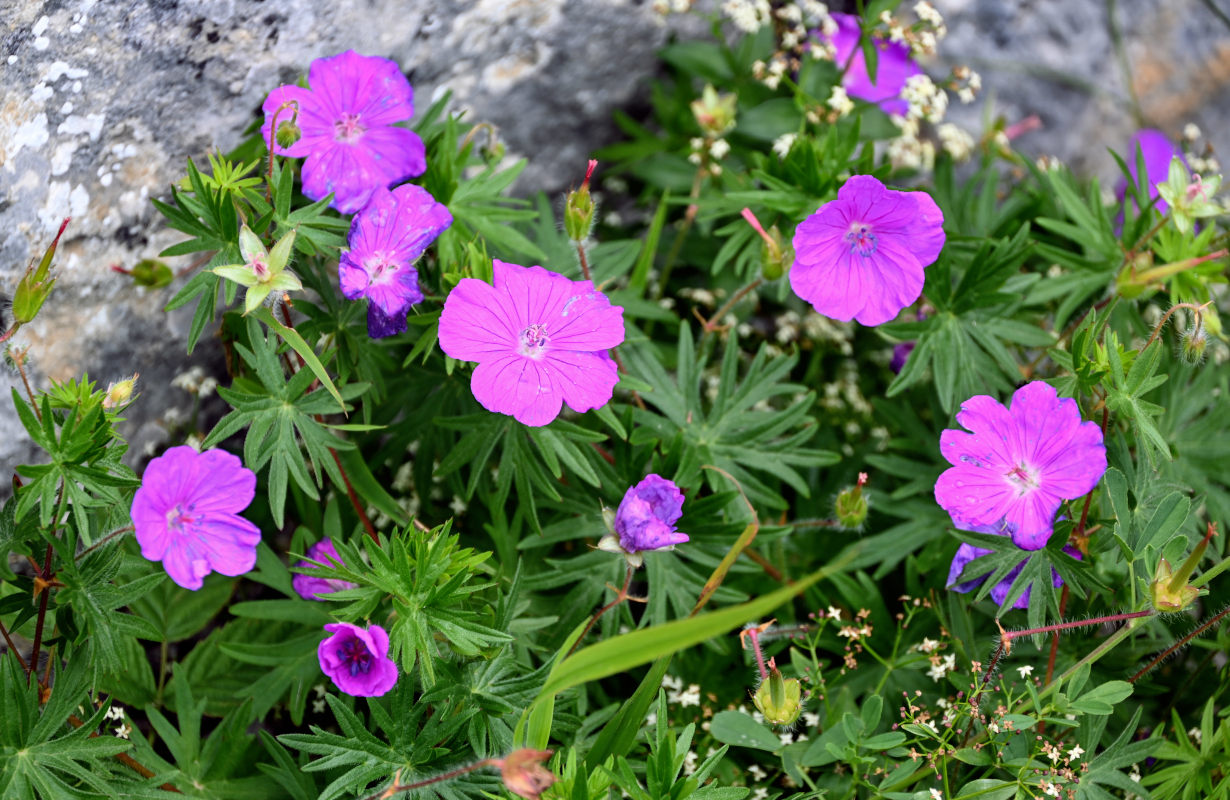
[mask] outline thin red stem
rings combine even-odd
[[[496,766],[501,762],[497,759],[484,759],[478,762],[410,784],[397,784],[395,777],[394,784],[382,791],[371,795],[364,800],[380,800],[384,798],[388,798],[397,793],[419,788],[448,780],[469,773],[486,766]]]
[[[1151,616],[1155,614],[1154,610],[1149,609],[1141,611],[1121,614],[1109,615],[1074,621],[1054,624],[1037,628],[1012,631],[1004,630],[1000,637],[1010,641],[1014,639],[1037,634],[1067,630],[1138,618]]]
[[[596,611],[591,617],[581,634],[573,644],[568,653],[569,657],[577,649],[590,631],[601,617],[608,611],[621,603],[629,597],[628,592],[635,568],[630,563],[627,568],[624,584],[613,600]]]
[[[2,634],[9,650],[18,661],[24,671],[29,672],[28,666],[13,642],[7,629],[0,620],[0,634]]]
[[[1134,683],[1158,665],[1170,655],[1180,649],[1193,639],[1197,637],[1216,624],[1230,612],[1229,606],[1188,634],[1156,657],[1147,665],[1130,678],[1129,682]]]
[[[47,609],[50,595],[50,587],[45,585],[41,592],[39,608],[36,623],[35,633],[30,660],[27,666],[27,677],[37,669],[40,653]],[[53,555],[52,543],[48,543],[41,576],[45,583],[50,580],[50,568]]]

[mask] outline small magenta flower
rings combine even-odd
[[[689,536],[676,530],[675,524],[681,516],[684,496],[675,483],[656,474],[648,474],[638,485],[628,488],[610,524],[611,533],[599,542],[599,549],[622,553],[633,566],[639,566],[643,559],[642,552],[647,550],[670,549],[675,545],[689,542]]]
[[[406,331],[406,314],[410,306],[422,300],[417,271],[412,265],[426,249],[452,222],[451,213],[422,187],[407,184],[390,191],[382,186],[373,190],[369,203],[353,218],[348,239],[349,249],[341,254],[339,265],[339,280],[342,294],[349,299],[368,298],[368,334],[375,339]]]
[[[894,319],[902,309],[916,301],[923,291],[924,268],[935,261],[944,245],[943,215],[928,193],[889,190],[873,176],[852,176],[840,189],[836,199],[825,204],[798,226],[794,236],[795,261],[789,275],[793,291],[823,315],[843,322],[855,319],[863,325],[874,326]]]
[[[1058,396],[1054,387],[1037,380],[1016,390],[1008,409],[989,396],[981,395],[966,400],[955,420],[970,432],[948,429],[941,434],[941,453],[953,466],[941,474],[935,486],[935,498],[959,527],[1002,526],[1017,546],[1030,551],[1044,547],[1052,532],[1052,522],[1063,500],[1082,497],[1094,488],[1108,467],[1102,432],[1096,423],[1082,421],[1076,401]]]
[[[365,697],[381,697],[392,689],[398,678],[398,666],[388,657],[389,641],[387,633],[380,625],[372,625],[365,629],[351,623],[329,623],[323,628],[334,635],[321,642],[318,648],[318,658],[322,670],[340,690],[352,696]]]
[[[190,590],[201,589],[205,575],[213,571],[229,576],[237,576],[253,569],[261,536],[258,527],[237,514],[251,503],[255,493],[256,477],[235,455],[217,449],[199,453],[190,446],[176,446],[149,462],[130,509],[136,538],[146,559],[163,562],[166,571],[175,583]]]
[[[274,115],[278,116],[279,128],[293,117],[301,136],[287,146],[275,141],[273,151],[279,155],[305,159],[302,172],[304,194],[317,201],[333,193],[332,206],[342,213],[352,213],[364,207],[374,190],[423,173],[426,167],[424,143],[415,132],[393,125],[411,118],[414,113],[412,87],[395,62],[384,58],[364,56],[350,50],[331,57],[314,60],[309,69],[309,89],[291,85],[276,88],[264,102],[263,140],[268,144]]]
[[[323,596],[341,590],[357,588],[356,584],[348,581],[316,577],[304,574],[295,574],[292,580],[292,587],[303,599],[321,601],[327,599]],[[329,566],[333,565],[342,566],[342,561],[331,539],[325,538],[310,547],[306,554],[307,560],[300,560],[295,567],[315,567],[319,565]]]
[[[994,551],[962,542],[953,559],[946,586],[951,590],[964,593],[975,590],[982,586],[990,576],[988,574],[960,584],[956,583],[965,567],[971,562]],[[1025,566],[1025,561],[1015,567],[997,584],[990,590],[990,597],[997,605],[1001,605],[1007,597],[1012,584]],[[958,524],[959,529],[975,532],[1006,536],[1011,536],[1013,532],[1011,526],[1004,524],[999,525],[966,527]],[[1023,609],[1028,607],[1032,589],[1032,583],[1013,603],[1012,608]],[[1064,546],[1063,551],[1070,556],[1078,560],[1082,560],[1082,553],[1070,544]],[[1058,573],[1052,569],[1054,587],[1059,588],[1063,583]]]
[[[829,41],[834,49],[834,61],[839,69],[845,67],[841,82],[848,95],[878,105],[886,114],[905,116],[910,105],[901,96],[907,81],[912,76],[922,74],[922,70],[911,57],[909,48],[905,43],[874,40],[878,55],[875,81],[871,80],[859,41],[860,35],[860,19],[856,14],[830,13],[837,27],[831,37],[821,33],[820,38]]]
[[[470,382],[475,399],[490,411],[509,415],[529,426],[545,426],[557,417],[564,403],[580,413],[609,403],[619,376],[608,350],[624,341],[623,308],[614,305],[588,281],[574,281],[538,266],[526,267],[494,260],[494,286],[473,278],[463,279],[448,295],[439,322],[439,344],[445,353],[455,359],[478,362]]]

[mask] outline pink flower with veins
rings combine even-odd
[[[935,498],[959,527],[969,530],[979,526],[1001,526],[1021,549],[1036,550],[1045,546],[1052,532],[1052,522],[1063,500],[1076,499],[1092,491],[1108,467],[1102,431],[1096,423],[1082,420],[1076,401],[1059,397],[1053,386],[1037,380],[1016,390],[1008,409],[989,396],[979,395],[964,402],[955,419],[970,432],[949,429],[941,434],[941,453],[952,466],[941,474],[935,486]]]
[[[439,344],[445,353],[455,359],[478,362],[470,384],[476,400],[490,411],[510,415],[528,426],[544,426],[557,418],[564,403],[580,413],[606,404],[611,399],[619,374],[608,350],[624,341],[622,308],[614,305],[588,281],[574,281],[538,266],[526,267],[494,260],[494,285],[472,278],[463,279],[447,297],[439,322]]]
[[[789,274],[792,289],[824,316],[841,321],[855,320],[872,327],[894,319],[900,311],[920,298],[924,282],[924,268],[935,261],[944,245],[943,214],[927,193],[889,190],[875,177],[860,175],[851,177],[840,189],[836,199],[823,205],[797,227],[793,240],[796,258]]]
[[[354,213],[365,206],[374,190],[422,174],[426,169],[424,144],[416,132],[393,125],[413,118],[413,89],[396,63],[384,58],[364,56],[350,50],[331,57],[314,60],[309,69],[309,89],[291,85],[276,88],[264,102],[263,140],[269,144],[274,115],[280,124],[295,118],[302,136],[287,148],[274,141],[273,150],[278,155],[305,159],[302,170],[303,194],[317,201],[333,193],[332,206],[342,213]]]

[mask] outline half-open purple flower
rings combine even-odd
[[[674,545],[689,542],[689,536],[675,529],[675,525],[681,516],[684,496],[675,483],[656,474],[649,474],[640,482],[627,490],[613,518],[608,516],[609,534],[600,541],[598,548],[623,554],[634,568],[642,563],[644,550],[672,549]]]
[[[213,571],[230,576],[240,575],[253,569],[261,536],[258,527],[237,514],[251,503],[255,493],[256,477],[235,455],[217,449],[199,453],[190,446],[176,446],[150,461],[132,503],[131,512],[136,537],[144,557],[152,561],[162,561],[166,571],[175,583],[190,590],[201,589],[205,575]]]
[[[393,124],[410,119],[414,113],[412,88],[396,63],[387,59],[362,55],[350,50],[334,56],[314,60],[309,69],[309,89],[291,85],[276,88],[263,103],[265,119],[261,135],[268,144],[275,115],[279,126],[294,119],[302,135],[287,148],[274,141],[275,154],[305,159],[302,172],[304,194],[317,201],[333,193],[332,206],[342,213],[353,213],[365,206],[373,190],[422,174],[426,168],[424,143],[416,133]],[[298,107],[285,107],[290,102]]]
[[[1004,525],[1015,543],[1024,550],[1038,550],[1050,539],[1052,524],[1062,500],[1082,497],[1093,489],[1108,468],[1102,431],[1095,422],[1083,422],[1075,400],[1059,397],[1053,386],[1037,380],[1016,390],[1008,409],[989,396],[979,395],[964,402],[955,420],[970,432],[948,429],[941,434],[941,453],[953,466],[941,474],[935,486],[935,498],[961,528]]]
[[[905,116],[910,104],[900,96],[909,78],[923,72],[911,57],[907,44],[874,40],[878,52],[876,75],[874,82],[870,77],[862,50],[859,46],[860,30],[860,18],[854,14],[830,13],[838,28],[830,37],[820,32],[820,38],[828,40],[834,48],[834,60],[839,69],[845,68],[840,82],[848,95],[876,104],[887,114]]]
[[[439,344],[445,353],[455,359],[478,362],[470,382],[475,399],[490,411],[510,415],[528,426],[545,426],[558,416],[564,403],[580,413],[609,403],[619,379],[617,368],[607,351],[624,341],[622,308],[614,305],[588,281],[574,281],[538,266],[526,267],[494,260],[494,285],[472,278],[463,279],[448,295],[439,322]]]
[[[924,268],[936,260],[945,243],[942,212],[927,193],[889,190],[875,177],[860,175],[851,177],[840,189],[836,199],[823,205],[797,227],[793,240],[795,259],[789,275],[792,289],[824,316],[843,321],[855,319],[863,325],[874,326],[894,319],[902,309],[916,301],[923,291]]]
[[[990,576],[986,575],[961,583],[956,583],[964,569],[970,562],[995,551],[962,542],[952,562],[946,586],[956,592],[971,592],[982,586]],[[997,605],[1001,605],[1007,597],[1013,583],[1024,567],[1025,561],[1010,570],[1004,578],[991,589],[990,597]],[[975,532],[1006,536],[1012,536],[1012,527],[1005,524],[969,527],[958,525],[960,529]],[[1012,608],[1023,609],[1028,607],[1032,589],[1032,583],[1013,603]],[[1065,545],[1063,549],[1066,554],[1078,560],[1083,558],[1079,550],[1071,545]],[[1058,573],[1053,570],[1053,586],[1057,588],[1063,583]]]
[[[406,314],[410,306],[422,300],[423,296],[418,286],[418,273],[412,265],[426,249],[452,222],[451,213],[424,189],[407,183],[391,191],[381,186],[372,191],[370,202],[353,218],[348,239],[349,249],[341,254],[339,265],[339,283],[343,295],[349,299],[368,298],[368,334],[374,338],[389,336],[407,330]]]
[[[326,599],[323,595],[358,587],[354,583],[342,580],[317,577],[304,574],[295,574],[292,579],[292,585],[295,591],[306,600],[322,601]],[[308,560],[300,560],[295,567],[315,567],[319,565],[343,565],[342,561],[331,539],[325,538],[310,547],[305,554]]]
[[[333,680],[340,690],[353,696],[366,697],[382,696],[392,689],[398,678],[398,666],[388,657],[389,641],[387,633],[380,625],[372,625],[365,629],[353,624],[343,622],[326,624],[323,629],[333,635],[321,642],[318,648],[318,658],[322,671]]]

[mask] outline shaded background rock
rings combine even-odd
[[[167,315],[161,308],[183,280],[164,290],[143,291],[109,269],[112,264],[131,265],[184,237],[165,228],[149,203],[182,174],[184,159],[234,147],[270,89],[295,80],[314,58],[348,49],[395,58],[411,78],[419,111],[446,89],[454,91],[454,106],[470,109],[469,119],[496,123],[512,155],[536,155],[518,183],[519,192],[561,188],[580,179],[589,151],[615,136],[609,113],[644,90],[668,29],[648,5],[634,0],[352,0],[325,4],[302,0],[154,0],[120,3],[74,0],[43,2],[0,2],[0,285],[10,292],[31,257],[44,249],[63,216],[74,218],[59,251],[57,289],[37,320],[18,334],[17,344],[29,345],[34,380],[66,379],[87,371],[102,384],[140,370],[142,399],[130,409],[128,429],[135,454],[162,438],[166,411],[188,407],[192,399],[168,382],[191,364],[218,358],[207,339],[190,360],[183,355],[191,308]],[[6,396],[18,377],[0,373],[0,465],[7,469],[34,456]],[[186,258],[171,260],[177,270],[192,262]]]
[[[945,62],[969,64],[983,76],[984,98],[993,99],[993,110],[1011,124],[1037,114],[1043,126],[1014,140],[1014,147],[1029,156],[1053,155],[1081,174],[1092,174],[1111,182],[1118,180],[1118,170],[1107,148],[1123,152],[1137,127],[1157,127],[1179,142],[1185,123],[1195,122],[1213,144],[1224,164],[1230,149],[1230,2],[1215,0],[936,0],[950,31],[939,50]],[[975,131],[981,130],[981,103],[966,107],[951,106],[950,118]]]
[[[166,315],[160,308],[183,280],[163,291],[140,291],[108,268],[150,256],[183,237],[164,228],[148,202],[182,174],[183,159],[234,146],[270,88],[295,79],[313,58],[350,48],[395,58],[410,75],[420,110],[446,88],[474,119],[497,124],[512,154],[531,157],[517,191],[557,190],[577,180],[589,150],[616,137],[610,110],[644,102],[657,50],[672,30],[704,31],[696,19],[672,16],[666,25],[639,0],[289,0],[143,0],[128,3],[64,0],[43,3],[0,1],[0,285],[10,291],[31,256],[42,251],[63,216],[75,218],[60,251],[58,289],[37,322],[18,335],[31,348],[35,380],[66,379],[87,370],[102,383],[140,370],[142,399],[131,410],[128,432],[136,454],[164,437],[165,415],[191,406],[190,396],[169,384],[173,375],[219,357],[207,340],[189,360],[183,347],[191,309]],[[986,94],[1010,123],[1037,113],[1044,126],[1014,143],[1025,153],[1056,155],[1079,171],[1114,176],[1106,146],[1122,148],[1138,124],[1157,125],[1177,137],[1186,121],[1198,122],[1224,153],[1230,152],[1230,20],[1212,0],[935,0],[951,31],[940,52],[951,63],[968,63],[983,73]],[[33,456],[7,399],[0,397],[0,465],[6,469]],[[981,103],[951,111],[968,129],[980,130]],[[9,389],[16,377],[0,372],[0,392]]]

